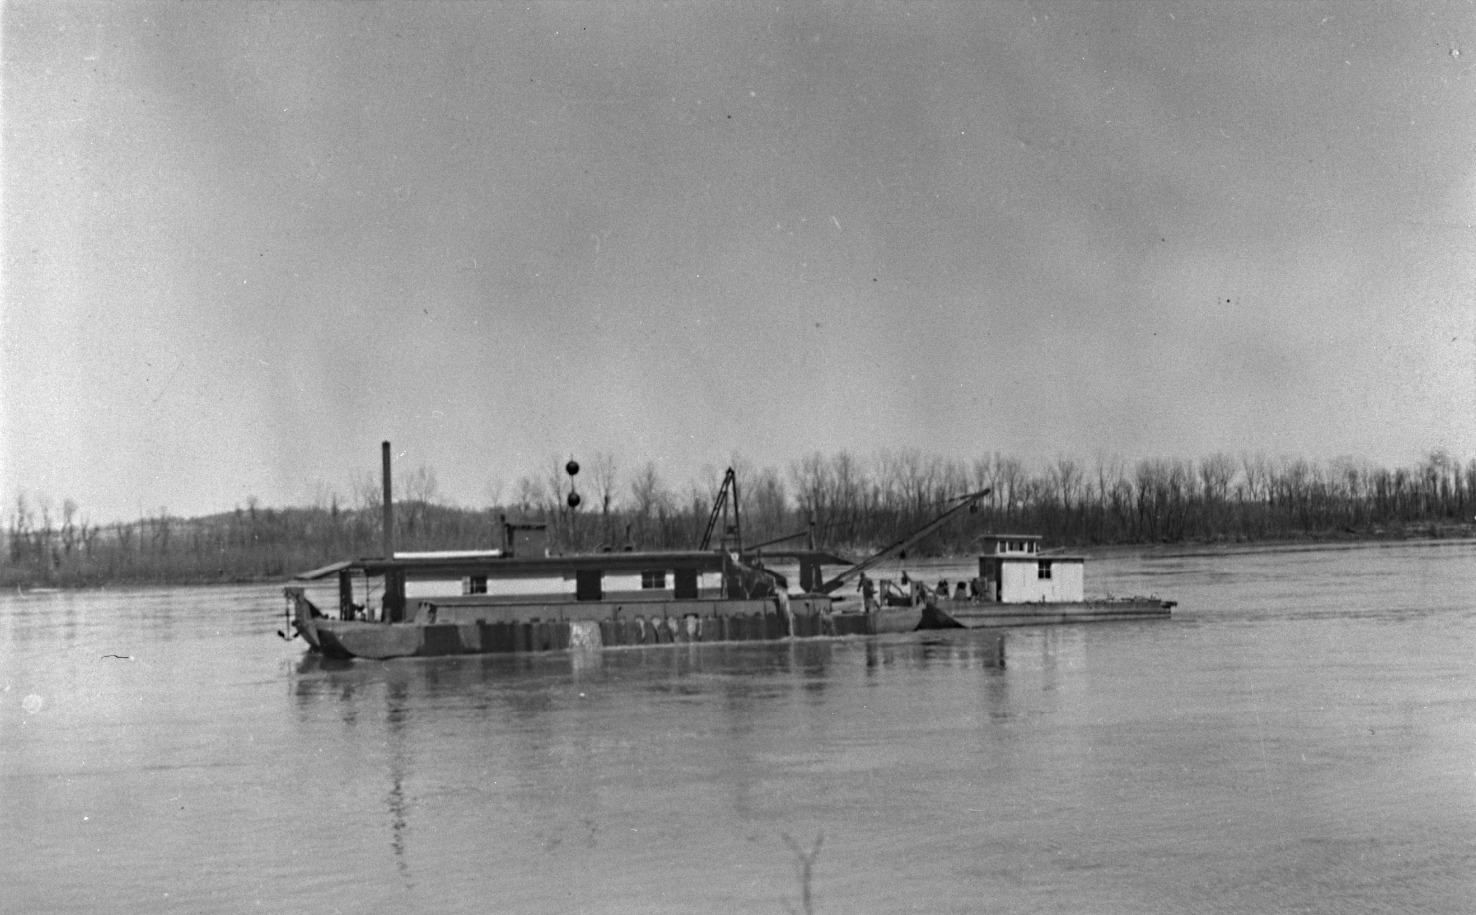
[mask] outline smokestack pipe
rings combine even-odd
[[[382,511],[383,537],[383,553],[385,559],[392,559],[394,538],[393,529],[393,506],[391,464],[391,446],[389,441],[383,441],[382,446],[382,467],[383,489]]]

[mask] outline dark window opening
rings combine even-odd
[[[581,570],[576,572],[576,599],[582,601],[597,601],[603,598],[602,586],[602,572],[598,570]]]
[[[679,569],[674,572],[674,598],[681,600],[690,600],[699,598],[699,583],[698,572],[693,569],[683,570]]]
[[[656,571],[643,571],[641,574],[641,585],[642,589],[666,589],[666,572],[661,570]]]
[[[1039,561],[1037,570],[1038,578],[1042,580],[1051,579],[1052,575],[1052,565],[1050,561]]]

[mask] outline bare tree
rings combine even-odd
[[[848,535],[852,535],[868,509],[865,504],[866,490],[866,470],[849,451],[842,450],[831,459],[827,482],[828,490],[826,501],[833,516],[843,527]]]
[[[1095,453],[1096,496],[1099,504],[1106,506],[1108,500],[1108,496],[1117,481],[1123,477],[1122,460],[1117,456],[1100,449]]]
[[[563,506],[568,495],[575,487],[575,479],[566,473],[565,466],[569,459],[553,454],[548,460],[543,481],[547,507],[552,511],[557,511]]]
[[[76,543],[77,537],[75,522],[78,506],[75,501],[69,497],[64,499],[62,507],[62,518],[61,539],[64,555],[70,556]]]
[[[423,463],[404,478],[403,487],[404,498],[410,501],[432,504],[438,500],[440,493],[437,474],[434,469]]]
[[[1082,476],[1081,469],[1075,460],[1061,453],[1047,469],[1050,482],[1060,501],[1062,509],[1069,512],[1076,499]]]
[[[1223,452],[1217,452],[1200,459],[1198,469],[1204,507],[1200,521],[1202,532],[1209,534],[1222,533],[1224,528],[1225,505],[1231,484],[1236,474],[1235,459]]]
[[[1270,467],[1266,454],[1260,452],[1252,453],[1242,452],[1240,456],[1246,499],[1252,502],[1263,502],[1269,497]]]
[[[528,516],[534,513],[544,503],[545,491],[543,484],[536,478],[525,475],[520,477],[515,487],[515,506],[521,515]]]
[[[133,550],[134,527],[133,522],[115,522],[114,528],[115,541],[119,544],[121,555],[126,556]],[[141,539],[142,530],[138,532]]]
[[[996,452],[995,460],[998,485],[1001,492],[999,504],[1003,507],[1007,519],[1011,517],[1019,500],[1020,490],[1025,479],[1024,467],[1019,459],[1012,457],[1005,457]]]
[[[1136,487],[1137,507],[1136,520],[1139,539],[1158,540],[1164,527],[1164,517],[1169,499],[1168,488],[1169,469],[1166,461],[1159,459],[1143,459],[1136,464]]]
[[[1235,459],[1223,452],[1217,452],[1201,459],[1198,468],[1204,496],[1209,502],[1223,502],[1227,497],[1231,483],[1235,477]]]
[[[671,507],[671,496],[661,480],[654,463],[649,460],[638,472],[630,484],[636,525],[643,543],[664,527],[664,521]]]
[[[919,448],[909,448],[893,453],[890,464],[897,494],[901,497],[901,507],[906,514],[905,523],[909,526],[915,526],[921,518],[929,514],[937,494],[937,486],[942,470],[942,459],[935,455],[925,455]]]
[[[760,542],[790,533],[786,528],[788,501],[783,480],[774,468],[764,467],[751,478],[745,505],[750,508],[744,515],[753,526],[746,539],[752,542]]]
[[[98,525],[91,525],[88,515],[82,515],[79,527],[79,533],[84,555],[90,559],[94,555],[99,529]]]
[[[999,465],[1000,455],[998,451],[976,458],[972,461],[973,481],[973,489],[982,490],[987,488],[990,492],[989,499],[990,506],[997,509],[1000,503],[1000,470]]]
[[[1421,486],[1422,509],[1425,514],[1444,514],[1454,490],[1451,479],[1453,470],[1459,466],[1446,449],[1441,448],[1430,451],[1419,467]]]
[[[497,478],[491,478],[484,483],[482,493],[484,503],[489,508],[495,508],[501,504],[505,487],[504,481]]]
[[[602,451],[596,451],[590,463],[590,474],[594,493],[600,504],[602,520],[602,535],[607,541],[610,537],[609,522],[611,513],[615,506],[615,500],[618,483],[617,461],[613,454]]]
[[[152,533],[152,542],[155,552],[161,555],[167,555],[170,550],[172,528],[170,515],[166,506],[160,506],[155,516],[151,519]],[[254,497],[252,497],[254,509]]]
[[[16,496],[10,531],[10,551],[12,562],[20,562],[29,554],[31,547],[31,536],[33,524],[32,514],[25,491],[21,490]]]
[[[53,504],[50,496],[42,494],[36,498],[39,521],[39,527],[35,532],[38,556],[49,561],[52,553],[52,540],[54,535],[52,510]]]
[[[350,484],[351,497],[356,508],[367,514],[377,513],[382,508],[383,492],[382,481],[371,472],[366,470],[355,474]]]
[[[822,526],[829,524],[829,501],[833,488],[830,465],[822,454],[816,450],[789,465],[789,477],[795,488],[797,504],[804,513],[813,513],[818,524]]]
[[[395,525],[412,534],[418,532],[424,536],[432,536],[435,532],[430,530],[430,507],[436,503],[439,497],[438,479],[435,470],[422,462],[413,471],[400,477],[398,498],[405,511],[396,514]]]

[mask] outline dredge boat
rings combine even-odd
[[[826,582],[823,566],[846,565],[847,560],[819,550],[747,551],[743,549],[736,476],[728,470],[697,551],[627,551],[548,556],[545,525],[503,522],[500,549],[397,554],[392,547],[393,513],[389,446],[384,442],[383,557],[347,560],[300,574],[286,588],[288,627],[314,650],[331,657],[375,659],[689,642],[736,641],[865,634],[897,630],[912,608],[839,607],[832,594],[878,557],[852,567]],[[976,503],[987,491],[956,500],[956,505],[887,551],[904,549]],[[763,564],[775,560],[799,564],[801,593],[791,594],[787,579]],[[325,613],[308,593],[336,580],[336,607]],[[712,536],[721,516],[726,543],[712,549]],[[730,497],[733,525],[727,524]]]
[[[998,548],[980,559],[980,576],[958,594],[917,585],[904,592],[884,579],[881,600],[869,588],[865,570],[903,551],[988,495],[989,489],[964,496],[931,522],[858,564],[812,548],[763,552],[742,547],[736,477],[728,470],[699,549],[687,551],[616,551],[558,556],[547,555],[546,529],[540,524],[502,522],[502,547],[491,550],[395,553],[388,442],[384,443],[384,555],[343,561],[297,575],[286,587],[288,627],[314,650],[331,657],[376,659],[622,646],[879,634],[931,628],[974,627],[1168,616],[1171,601],[1081,601],[1080,559],[1034,557],[1039,538],[1011,537],[1008,544],[1027,544],[1020,550]],[[1057,583],[1050,592],[1016,588],[1020,561],[1029,561],[1039,580]],[[775,561],[799,564],[799,592],[791,593],[787,579],[764,564]],[[729,541],[712,549],[712,535],[721,513]],[[836,596],[852,581],[860,581],[860,599]],[[849,566],[826,580],[824,566]],[[1024,603],[1019,597],[1039,593],[1037,601]],[[731,495],[733,525],[726,524]],[[1074,580],[1076,591],[1060,587]]]
[[[837,615],[827,594],[789,596],[783,578],[721,550],[670,552],[625,552],[568,556],[521,556],[515,551],[479,556],[398,555],[391,559],[365,559],[334,564],[302,575],[286,589],[295,630],[313,647],[332,657],[385,658],[689,642],[756,640],[866,632],[864,614]],[[306,595],[306,583],[336,577],[341,595],[336,619],[323,614]],[[461,582],[461,593],[405,597],[417,585]],[[381,595],[377,609],[358,603],[356,595],[377,590]]]

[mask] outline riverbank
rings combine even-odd
[[[1205,538],[1147,543],[1114,543],[1044,544],[1046,552],[1068,552],[1102,559],[1130,555],[1158,555],[1163,556],[1286,551],[1372,543],[1446,542],[1476,539],[1476,523],[1424,523],[1416,525],[1383,527],[1360,530],[1349,529],[1275,538]],[[126,574],[109,575],[99,570],[87,570],[75,575],[60,571],[48,575],[31,567],[0,566],[0,589],[11,592],[32,593],[53,590],[90,590],[104,588],[172,586],[229,586],[279,582],[306,568],[249,575],[195,574],[177,571],[170,574],[151,574],[145,569],[132,569]],[[973,553],[940,553],[908,557],[913,563],[945,564],[971,560]],[[839,553],[859,560],[875,548],[840,549]]]

